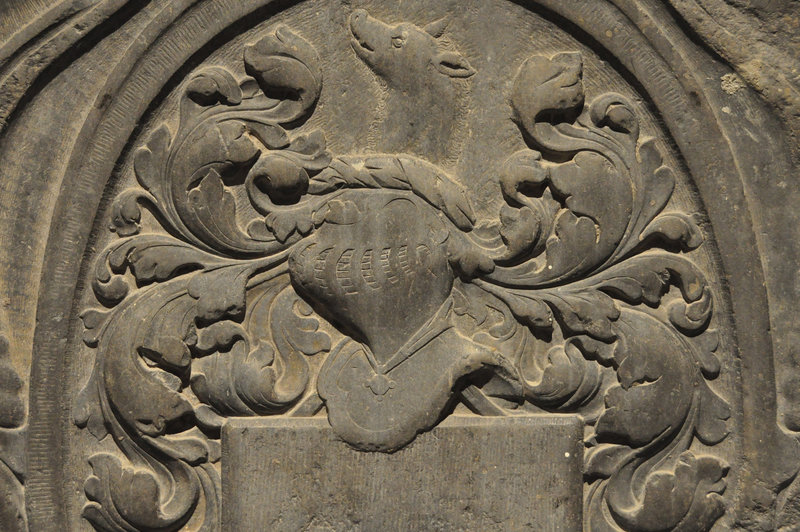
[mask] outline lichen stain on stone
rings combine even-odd
[[[737,75],[733,73],[729,73],[721,76],[721,86],[722,90],[728,94],[734,94],[741,90],[741,89],[745,88],[745,82]]]

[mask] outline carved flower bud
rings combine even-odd
[[[292,32],[286,26],[279,26],[274,32],[245,47],[244,58],[246,72],[255,79],[265,95],[283,101],[283,105],[277,106],[270,114],[282,124],[297,119],[311,107],[319,96],[322,85],[322,75],[319,56],[313,46],[305,40]]]
[[[263,201],[263,194],[267,195],[273,204],[295,204],[308,189],[309,176],[306,170],[291,159],[282,155],[268,154],[261,157],[252,168],[248,177],[247,189],[251,199],[256,207],[260,207],[268,211],[270,206]]]
[[[517,209],[504,205],[501,209],[500,216],[501,226],[500,233],[501,237],[507,248],[507,257],[514,257],[531,248],[538,240],[541,235],[542,224],[537,214],[528,207],[524,207]]]
[[[521,150],[508,157],[503,165],[500,180],[501,189],[506,197],[523,203],[521,194],[533,192],[544,185],[549,176],[547,168],[542,165],[541,154],[533,150]]]
[[[599,127],[607,126],[615,131],[631,135],[633,140],[637,139],[639,135],[639,124],[633,109],[633,105],[628,99],[621,95],[614,93],[607,93],[594,100],[590,107],[590,117],[593,123]]]
[[[207,67],[198,72],[188,83],[185,90],[186,94],[191,100],[200,105],[207,106],[213,105],[220,102],[232,105],[241,104],[242,96],[242,91],[230,72],[224,69],[217,67]]]
[[[537,121],[570,121],[579,114],[583,107],[584,95],[582,80],[582,59],[580,53],[560,53],[551,58],[540,56],[532,56],[523,63],[515,79],[511,100],[517,122],[530,133]]]

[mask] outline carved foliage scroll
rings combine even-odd
[[[97,351],[94,372],[76,405],[75,421],[99,439],[110,437],[120,452],[94,454],[84,514],[97,528],[111,530],[172,530],[191,524],[214,530],[219,513],[219,429],[227,416],[309,416],[325,408],[334,431],[361,450],[393,451],[436,424],[452,402],[462,401],[478,415],[511,415],[529,409],[582,414],[587,423],[586,530],[708,530],[722,513],[727,466],[717,458],[690,450],[695,440],[712,447],[727,436],[728,405],[708,385],[721,372],[712,320],[713,299],[703,274],[690,257],[704,238],[692,214],[666,209],[676,182],[654,139],[643,137],[633,105],[622,95],[606,92],[586,102],[580,53],[530,57],[517,72],[510,97],[512,115],[529,148],[509,155],[496,172],[502,206],[493,218],[475,215],[467,183],[416,153],[329,154],[322,131],[297,132],[313,112],[323,84],[321,60],[310,43],[283,25],[244,49],[244,80],[219,67],[203,67],[183,84],[178,128],[159,124],[134,154],[134,167],[139,186],[119,193],[111,209],[116,240],[97,257],[92,286],[99,305],[84,312],[85,343]],[[462,83],[477,72],[462,55],[438,43],[444,28],[402,24],[408,42],[430,52],[431,60],[447,56],[449,68],[430,69],[439,84]],[[355,55],[369,64],[387,26],[359,10],[350,21]],[[141,232],[145,211],[164,231]],[[370,64],[378,76],[392,75],[391,64]],[[400,49],[407,41],[386,43]]]
[[[27,529],[24,493],[26,428],[25,424],[26,408],[20,394],[24,381],[16,372],[9,359],[9,344],[6,338],[0,334],[0,521],[8,531],[23,531]]]
[[[120,238],[100,254],[92,286],[99,302],[106,307],[84,311],[85,342],[99,351],[94,373],[78,401],[75,420],[98,438],[112,437],[124,455],[98,454],[90,458],[94,474],[86,483],[87,504],[83,514],[98,528],[113,530],[176,529],[193,519],[212,530],[217,522],[219,498],[219,427],[225,416],[286,412],[306,389],[308,378],[307,358],[327,349],[328,337],[316,331],[317,323],[310,310],[288,287],[286,258],[289,247],[314,226],[299,225],[295,209],[307,215],[316,212],[312,201],[298,208],[273,205],[269,195],[284,200],[283,194],[308,187],[308,176],[329,165],[322,134],[292,135],[291,130],[307,118],[322,88],[318,55],[306,41],[282,26],[245,50],[244,59],[250,78],[240,83],[225,69],[211,67],[200,70],[184,86],[177,132],[162,124],[135,153],[135,173],[141,187],[121,192],[112,207],[113,226]],[[244,188],[252,199],[250,223],[243,227],[233,188]],[[143,206],[153,214],[166,231],[158,234],[139,232]],[[201,501],[204,515],[193,516]],[[280,312],[280,324],[270,316]]]

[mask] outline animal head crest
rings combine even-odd
[[[388,24],[371,16],[364,9],[357,9],[351,15],[349,21],[351,36],[351,43],[357,55],[374,71],[393,86],[413,85],[426,78],[426,73],[431,66],[440,73],[452,78],[466,78],[472,76],[475,72],[465,57],[457,51],[446,49],[442,42],[438,40],[443,34],[449,22],[446,18],[441,18],[422,27],[406,22],[395,24]]]

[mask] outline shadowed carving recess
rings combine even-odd
[[[280,25],[243,49],[246,77],[238,78],[224,68],[204,65],[182,84],[179,120],[157,126],[133,156],[137,187],[121,191],[110,208],[117,239],[98,255],[91,280],[97,304],[82,313],[85,343],[96,351],[95,371],[75,405],[75,422],[101,440],[109,435],[120,452],[93,454],[83,516],[103,530],[175,530],[190,522],[210,531],[218,527],[220,426],[230,416],[311,416],[324,411],[335,433],[360,450],[391,452],[402,448],[462,403],[477,415],[512,416],[531,406],[545,412],[581,414],[586,423],[585,530],[708,530],[722,514],[727,466],[719,458],[689,450],[695,440],[712,447],[728,436],[729,405],[707,385],[720,373],[716,331],[709,326],[715,304],[704,275],[690,255],[704,240],[693,213],[665,210],[676,182],[654,139],[641,136],[634,105],[619,93],[604,93],[587,101],[579,52],[529,57],[514,75],[509,112],[528,148],[508,156],[495,175],[502,207],[491,220],[476,216],[469,187],[442,164],[448,155],[425,139],[437,139],[451,123],[410,122],[384,134],[381,153],[330,153],[325,138],[336,131],[296,132],[312,116],[323,85],[321,60],[315,48],[294,30]],[[388,86],[391,112],[404,112],[402,97],[431,90],[438,99],[468,83],[477,72],[465,55],[441,41],[447,22],[387,24],[357,9],[348,20],[352,50]],[[144,210],[164,231],[142,232]],[[411,82],[398,73],[418,72]]]

